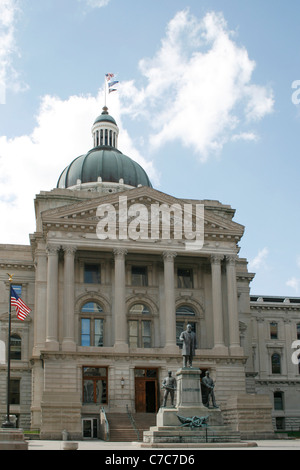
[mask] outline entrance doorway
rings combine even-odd
[[[156,413],[159,407],[158,400],[158,394],[157,379],[158,373],[157,369],[147,369],[135,368],[135,406],[136,412]]]
[[[82,421],[82,426],[83,438],[86,439],[97,439],[98,437],[98,419],[96,418],[84,418]]]

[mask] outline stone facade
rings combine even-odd
[[[178,335],[190,322],[196,333],[198,345],[193,365],[204,373],[207,369],[215,382],[216,399],[222,410],[235,422],[243,422],[237,417],[240,410],[239,395],[245,400],[246,393],[266,394],[277,409],[284,400],[283,410],[273,410],[274,426],[279,417],[300,426],[299,393],[300,378],[298,367],[290,364],[291,342],[297,339],[297,325],[300,321],[300,299],[291,303],[270,302],[250,297],[250,284],[254,274],[248,272],[246,260],[239,257],[239,245],[245,228],[234,220],[235,210],[217,201],[205,200],[194,201],[179,199],[146,186],[132,188],[125,186],[121,180],[117,183],[102,182],[99,178],[95,184],[78,182],[75,188],[67,189],[59,188],[38,194],[35,200],[36,230],[30,237],[30,246],[0,245],[0,341],[7,345],[9,284],[7,273],[14,274],[13,283],[32,312],[23,323],[13,316],[11,373],[13,396],[11,413],[17,415],[19,427],[40,429],[42,438],[61,438],[63,430],[73,439],[97,434],[102,406],[108,412],[142,411],[157,412],[162,402],[161,382],[170,369],[174,374],[183,365]],[[177,210],[184,209],[186,204],[204,207],[204,242],[201,250],[195,251],[174,235],[176,230],[176,217],[169,213],[171,237],[165,238],[160,227],[157,239],[121,237],[122,225],[119,218],[117,237],[101,240],[97,234],[99,206],[108,205],[120,217],[120,197],[126,197],[128,205],[141,204],[146,208],[167,206]],[[4,417],[6,397],[6,365],[0,360],[0,415]],[[270,361],[274,360],[273,352],[279,354],[281,359],[280,374],[272,372]],[[268,339],[268,324],[276,321],[278,328],[278,339]]]

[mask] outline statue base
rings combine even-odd
[[[156,423],[156,427],[151,427],[149,431],[144,432],[143,442],[150,445],[167,443],[182,444],[190,444],[214,442],[216,443],[233,442],[240,442],[240,433],[223,424],[223,419],[221,410],[217,408],[207,408],[202,403],[202,398],[200,382],[200,373],[199,369],[193,368],[183,368],[176,372],[177,384],[177,402],[175,408],[170,407],[160,408],[157,414]]]

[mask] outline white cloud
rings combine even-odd
[[[234,34],[230,31],[222,14],[209,13],[200,21],[190,13],[187,9],[176,14],[169,24],[160,48],[152,59],[142,59],[139,64],[140,70],[148,84],[140,90],[133,81],[122,88],[125,109],[134,116],[141,113],[153,124],[153,134],[150,138],[152,145],[157,148],[171,141],[178,140],[185,146],[191,148],[204,160],[213,152],[222,149],[225,143],[232,139],[256,140],[257,136],[243,127],[243,133],[239,127],[252,124],[272,112],[274,103],[273,93],[268,87],[251,83],[252,75],[256,65],[254,61],[249,58],[247,50],[234,42]]]
[[[286,283],[287,286],[292,288],[296,293],[299,293],[300,291],[300,279],[295,277],[291,277]]]
[[[110,2],[112,0],[79,0],[77,1],[84,2],[88,7],[95,8],[101,8],[107,6]]]
[[[253,259],[249,261],[249,270],[256,270],[266,266],[265,261],[269,253],[269,251],[266,247],[261,250],[258,253]]]
[[[17,46],[15,40],[15,25],[17,18],[17,14],[19,11],[18,2],[15,0],[0,0],[0,105],[5,103],[6,90],[9,89],[18,92],[28,89],[27,85],[22,82],[13,64],[14,57],[18,54]]]
[[[91,127],[96,117],[101,113],[103,104],[103,90],[100,90],[98,96],[72,96],[66,100],[62,100],[56,97],[44,96],[37,117],[37,124],[30,135],[25,135],[10,139],[4,136],[0,138],[0,206],[1,220],[5,231],[0,231],[0,243],[29,243],[28,234],[35,230],[35,223],[33,201],[36,194],[43,190],[50,190],[56,187],[57,181],[64,168],[75,158],[91,149],[93,145],[91,133]],[[155,182],[156,173],[151,162],[145,160],[136,149],[128,133],[123,129],[119,109],[119,100],[117,96],[111,102],[111,114],[115,117],[120,129],[119,149],[125,154],[136,160]]]

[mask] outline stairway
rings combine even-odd
[[[110,441],[115,442],[132,442],[138,440],[137,434],[127,414],[128,413],[107,413],[107,419],[109,424],[110,432]],[[138,413],[133,415],[136,425],[139,431],[140,442],[143,440],[143,433],[145,430],[149,430],[150,427],[155,425],[156,419],[156,414],[148,413]]]

